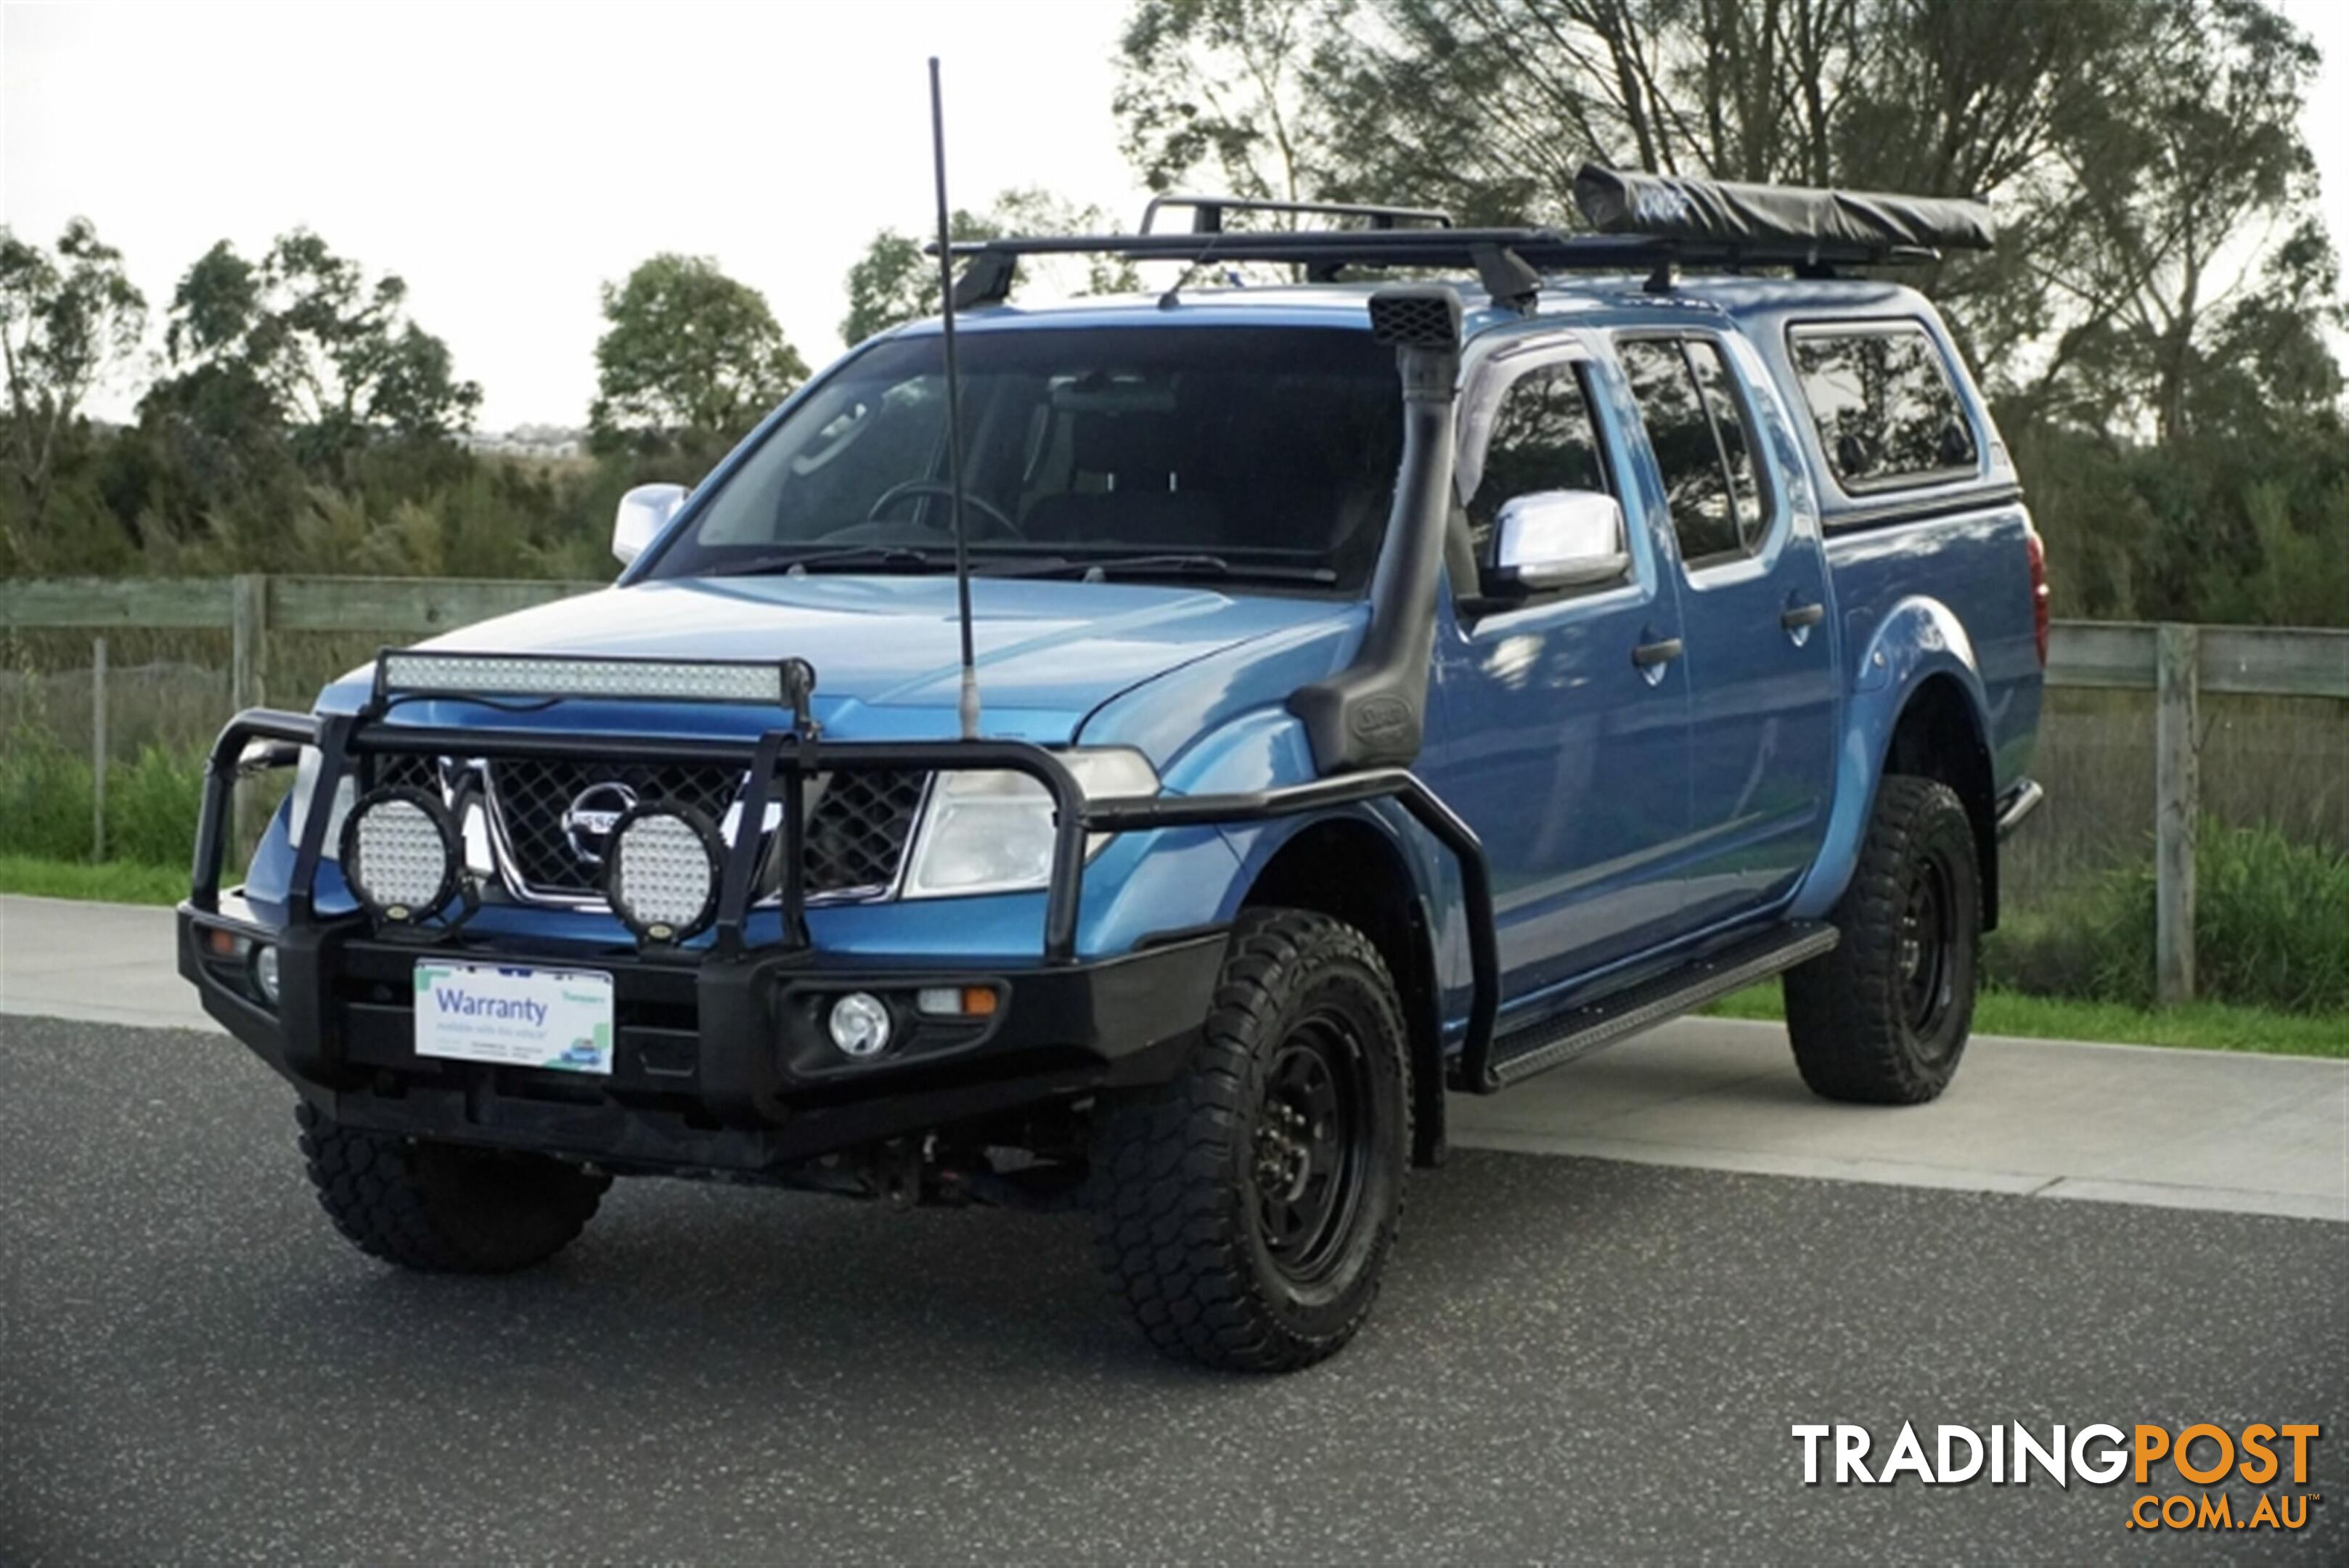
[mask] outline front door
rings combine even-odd
[[[1688,685],[1679,661],[1662,655],[1680,634],[1678,596],[1641,506],[1629,506],[1629,566],[1618,580],[1537,594],[1506,607],[1468,607],[1439,627],[1438,660],[1444,735],[1422,765],[1430,784],[1484,839],[1493,880],[1505,999],[1516,1000],[1662,940],[1679,923],[1682,888],[1671,863],[1687,834]],[[1611,421],[1578,349],[1554,342],[1485,364],[1464,399],[1460,461],[1470,535],[1480,564],[1490,564],[1499,509],[1513,497],[1564,489],[1638,494],[1620,480],[1623,435]],[[1455,597],[1474,595],[1477,584],[1454,583]]]
[[[1790,895],[1823,841],[1832,793],[1837,693],[1824,559],[1814,510],[1794,506],[1787,477],[1795,449],[1786,417],[1744,345],[1724,335],[1692,333],[1619,337],[1616,348],[1665,488],[1683,615],[1694,741],[1690,762],[1692,844],[1686,868],[1686,919],[1692,929],[1756,913]]]

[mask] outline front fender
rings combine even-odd
[[[1235,875],[1223,892],[1217,919],[1231,920],[1270,863],[1298,836],[1335,816],[1370,826],[1392,849],[1427,914],[1445,1019],[1464,1016],[1473,985],[1466,909],[1458,867],[1450,853],[1398,802],[1385,798],[1319,813],[1230,825],[1218,829],[1236,858]],[[1282,708],[1265,707],[1250,711],[1221,727],[1186,752],[1164,782],[1171,792],[1192,795],[1263,791],[1308,783],[1319,776],[1303,722]]]
[[[1946,677],[1961,688],[1977,743],[1987,743],[1989,701],[1972,643],[1954,612],[1939,600],[1919,595],[1898,601],[1857,649],[1837,767],[1833,809],[1819,856],[1798,890],[1790,911],[1795,919],[1823,919],[1841,898],[1856,867],[1893,735],[1909,703],[1926,681]]]

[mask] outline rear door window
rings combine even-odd
[[[1978,464],[1975,439],[1939,348],[1920,324],[1899,323],[1884,325],[1794,327],[1789,342],[1798,379],[1827,462],[1843,488],[1849,492],[1897,489],[1971,475]]]
[[[1636,338],[1618,342],[1618,354],[1659,464],[1683,564],[1692,569],[1752,556],[1763,541],[1764,512],[1745,417],[1717,343],[1702,338]]]

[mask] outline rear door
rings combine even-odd
[[[1754,912],[1790,895],[1823,841],[1834,780],[1837,688],[1824,555],[1813,507],[1794,505],[1792,431],[1750,348],[1728,333],[1685,331],[1664,335],[1622,333],[1615,345],[1664,486],[1684,630],[1693,739],[1690,760],[1691,846],[1685,867],[1685,924],[1695,929]]]
[[[1515,605],[1465,608],[1439,635],[1437,659],[1446,735],[1423,766],[1431,785],[1469,822],[1485,844],[1493,879],[1506,997],[1516,999],[1666,939],[1679,922],[1682,888],[1672,863],[1687,835],[1688,691],[1676,660],[1634,661],[1635,649],[1667,645],[1679,635],[1679,608],[1668,557],[1648,535],[1644,510],[1634,499],[1626,506],[1630,563],[1619,580],[1536,594]],[[1498,511],[1513,497],[1562,490],[1599,490],[1635,498],[1642,487],[1624,480],[1625,433],[1579,345],[1552,341],[1506,352],[1475,372],[1462,408],[1461,475],[1477,561],[1491,563]],[[1474,595],[1476,583],[1454,584],[1455,596]]]

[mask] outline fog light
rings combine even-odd
[[[664,943],[682,941],[704,929],[714,916],[723,843],[709,817],[688,806],[654,803],[631,807],[613,825],[606,852],[605,893],[614,913],[643,940]]]
[[[253,974],[256,986],[266,1002],[274,1008],[280,1002],[280,968],[279,950],[274,945],[266,943],[256,946],[253,960]]]
[[[371,792],[356,805],[343,828],[340,860],[347,884],[360,903],[387,921],[406,922],[428,917],[447,902],[454,891],[460,862],[458,829],[442,801],[418,789],[388,788]]]
[[[844,1055],[861,1059],[874,1056],[888,1046],[892,1027],[890,1015],[885,1005],[871,994],[860,992],[845,994],[835,1002],[829,1015],[828,1029],[833,1043]]]

